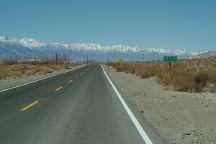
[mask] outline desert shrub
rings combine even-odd
[[[215,93],[216,91],[216,84],[214,83],[209,83],[208,85],[209,91]]]
[[[116,63],[112,64],[116,70],[117,71],[123,71],[127,73],[131,73],[141,77],[142,78],[146,78],[150,77],[155,76],[157,81],[161,84],[178,91],[200,92],[204,90],[205,89],[207,89],[212,92],[216,92],[216,57],[210,57],[212,58],[200,59],[196,59],[182,60],[175,63],[172,63],[172,68],[169,72],[169,68],[167,63],[161,62],[130,62],[124,63],[120,66]]]
[[[132,67],[130,72],[131,74],[135,74],[136,71],[134,67]]]
[[[175,90],[180,91],[189,91],[193,92],[195,91],[195,87],[196,83],[195,83],[193,74],[185,72],[176,72],[174,76],[173,74],[169,79],[170,83],[169,81],[170,86],[171,84]]]
[[[159,70],[156,74],[156,78],[159,83],[166,85],[170,85],[170,74],[166,72],[168,71],[163,70]]]
[[[206,83],[208,79],[208,74],[205,72],[197,72],[199,73],[195,74],[194,80],[196,84],[195,88],[197,89],[195,90],[199,92],[203,90],[201,89],[206,86]]]
[[[72,66],[69,64],[64,64],[64,69],[70,69]]]

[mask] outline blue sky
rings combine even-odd
[[[216,50],[216,0],[57,0],[0,0],[0,35],[2,36],[6,35],[16,37],[18,38],[29,37],[48,42],[63,42],[67,43],[72,42],[96,43],[103,44],[125,44],[135,46],[143,46],[147,48],[187,49],[190,50]]]

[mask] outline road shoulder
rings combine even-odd
[[[0,92],[5,90],[14,88],[15,87],[19,87],[19,86],[34,82],[35,81],[36,81],[47,78],[55,76],[61,74],[75,70],[86,66],[87,65],[79,65],[81,66],[77,66],[70,69],[63,69],[57,70],[52,73],[48,73],[44,75],[33,75],[18,77],[14,77],[3,79],[0,80]]]
[[[129,101],[128,101],[127,97],[124,97],[126,96],[121,94],[124,94],[121,88],[122,87],[118,87],[120,86],[114,82],[117,82],[111,78],[110,72],[106,66],[104,65],[102,65],[103,68],[107,75],[110,79],[117,90],[118,92],[121,96],[120,96],[122,99],[126,104],[135,117],[135,118],[144,131],[145,135],[147,135],[148,139],[151,139],[151,142],[149,143],[159,144],[163,144],[164,142],[158,134],[150,124],[149,122],[144,119],[134,105]],[[123,105],[125,104],[122,104],[123,108],[124,107]],[[130,119],[133,120],[133,118]],[[145,139],[144,141],[146,141]]]
[[[214,143],[216,140],[215,136],[216,134],[216,122],[214,121],[216,118],[216,95],[208,93],[185,93],[166,90],[163,86],[159,85],[153,77],[151,78],[142,79],[134,75],[121,72],[117,72],[111,68],[108,72],[106,65],[104,67],[109,76],[115,84],[119,91],[126,97],[127,101],[137,109],[141,115],[143,121],[147,120],[154,128],[159,135],[164,139],[166,143],[200,143],[198,144],[207,143]]]

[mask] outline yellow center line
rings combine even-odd
[[[64,87],[62,86],[60,88],[59,86],[56,90],[55,88],[55,91],[58,91]]]
[[[22,112],[25,111],[33,106],[38,103],[39,103],[39,100],[38,100],[36,101],[35,101],[32,103],[26,106],[21,109]]]
[[[74,80],[70,80],[70,81],[67,82],[69,83],[74,82],[72,81]]]

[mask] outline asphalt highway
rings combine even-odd
[[[6,91],[0,93],[0,144],[142,144],[146,143],[138,131],[122,104],[119,100],[109,81],[105,75],[100,65],[92,65],[59,75],[17,88]]]

